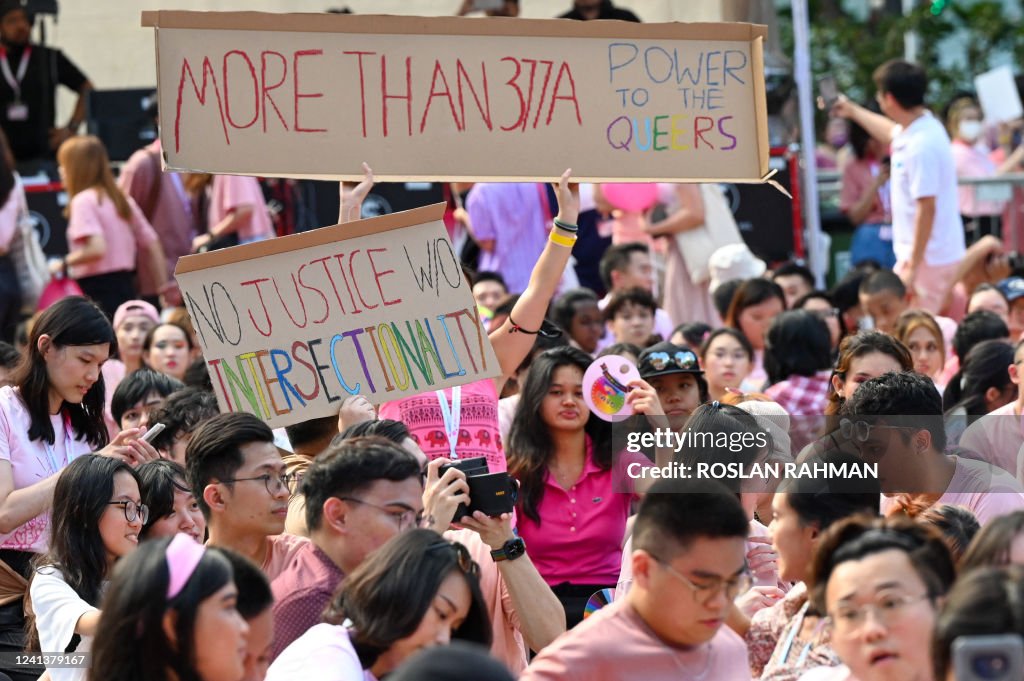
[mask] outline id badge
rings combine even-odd
[[[7,117],[9,121],[17,121],[19,122],[28,120],[29,112],[26,104],[19,102],[15,102],[7,105]]]

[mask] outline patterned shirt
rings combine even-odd
[[[809,377],[793,375],[784,380],[769,386],[764,393],[779,404],[791,416],[791,441],[794,452],[798,452],[813,441],[824,426],[824,411],[826,407],[831,370],[822,370]]]
[[[313,542],[308,542],[296,553],[290,563],[271,585],[274,597],[273,615],[274,623],[274,640],[270,657],[273,661],[289,645],[321,621],[323,612],[344,575],[340,568]]]

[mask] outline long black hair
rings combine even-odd
[[[31,424],[27,434],[30,440],[40,440],[52,446],[55,442],[55,433],[49,417],[49,403],[50,385],[46,362],[38,347],[40,337],[46,335],[55,347],[97,345],[108,344],[111,356],[116,350],[116,337],[110,322],[101,309],[93,302],[81,296],[71,296],[62,299],[45,310],[32,326],[27,352],[19,368],[16,385],[31,417]],[[103,375],[101,374],[86,394],[80,404],[63,403],[61,410],[69,417],[76,439],[87,442],[95,451],[108,444],[109,436],[103,415],[105,391]]]
[[[508,456],[508,471],[521,484],[519,497],[522,513],[540,525],[538,508],[544,493],[544,480],[548,460],[554,453],[554,446],[548,426],[541,417],[540,407],[549,390],[555,371],[563,366],[574,366],[585,372],[593,360],[590,356],[578,349],[566,346],[546,351],[535,358],[522,388],[509,435]],[[591,438],[594,463],[601,469],[608,470],[612,466],[611,425],[591,413],[584,427],[586,434]]]
[[[101,615],[92,649],[92,665],[88,678],[92,681],[202,681],[195,668],[196,656],[194,629],[201,604],[233,581],[233,571],[224,549],[208,547],[181,592],[168,602],[167,595],[170,578],[166,552],[172,537],[147,540],[117,564],[101,608]],[[175,610],[174,641],[168,639],[164,630],[164,617],[168,610]]]
[[[324,622],[341,625],[346,619],[352,622],[351,640],[364,669],[372,667],[376,660],[396,642],[412,635],[430,609],[443,581],[452,573],[463,574],[472,599],[469,612],[453,638],[489,646],[492,639],[490,618],[479,587],[478,568],[463,545],[450,542],[431,530],[414,529],[395,536],[375,552],[350,575],[336,593],[324,613]]]
[[[55,486],[51,523],[49,552],[35,559],[36,572],[42,573],[54,568],[60,570],[63,580],[81,599],[94,606],[99,606],[101,585],[108,575],[107,550],[98,526],[113,496],[115,475],[125,473],[139,483],[139,476],[128,464],[116,458],[88,454],[74,460],[61,473]],[[29,617],[27,622],[30,644],[37,642],[34,617]]]
[[[954,409],[965,408],[969,424],[987,412],[985,395],[989,388],[997,388],[1002,394],[1012,385],[1007,368],[1014,363],[1014,349],[1009,343],[999,340],[987,340],[979,343],[968,352],[959,372],[952,377],[943,394],[943,408],[949,416]]]
[[[778,383],[794,375],[807,377],[831,368],[831,337],[826,323],[806,310],[789,310],[783,312],[772,321],[765,338],[764,366],[770,384]]]

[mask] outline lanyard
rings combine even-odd
[[[781,652],[780,665],[785,664],[788,658],[795,639],[802,627],[805,615],[809,607],[810,601],[805,602],[792,622],[791,628]],[[793,667],[800,668],[804,663],[813,644],[813,638],[805,644],[798,659]]]
[[[28,64],[32,49],[31,46],[26,46],[22,54],[18,67],[16,77],[11,71],[6,48],[0,49],[0,69],[6,81],[12,89],[15,95],[15,100],[20,102],[21,96],[20,85],[23,80],[27,70]]]
[[[445,430],[449,442],[450,459],[457,460],[456,445],[458,441],[461,417],[461,386],[454,386],[452,390],[452,402],[450,407],[449,405],[444,390],[435,390],[441,412]]]
[[[70,462],[72,443],[70,419],[65,412],[63,419],[65,447],[64,464],[66,465]],[[56,460],[54,445],[44,441],[44,447],[49,464],[51,474],[57,473],[60,469]]]

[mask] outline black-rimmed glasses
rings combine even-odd
[[[286,474],[274,475],[268,473],[258,476],[242,478],[226,479],[219,481],[225,483],[232,483],[246,481],[262,481],[268,493],[272,496],[276,495],[282,489],[291,493],[293,484],[298,477],[294,474]]]
[[[881,424],[871,424],[866,421],[852,421],[849,419],[842,419],[840,422],[840,433],[844,439],[856,442],[864,443],[869,439],[873,430],[878,429],[906,429],[906,426],[896,426]]]
[[[108,505],[115,505],[122,506],[125,517],[128,522],[133,522],[138,519],[144,526],[149,518],[149,509],[146,505],[135,502],[131,500],[108,501]]]
[[[468,550],[463,544],[456,542],[450,542],[442,540],[434,543],[426,547],[426,551],[447,550],[454,550],[458,566],[463,573],[470,575],[477,575],[479,571],[479,566],[472,558]]]

